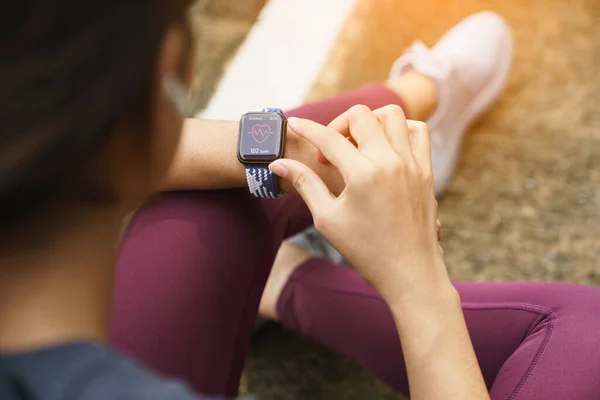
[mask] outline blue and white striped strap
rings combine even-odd
[[[277,176],[270,171],[268,167],[258,166],[246,166],[246,173],[249,190],[253,196],[261,198],[268,198],[275,199],[280,197],[281,193],[278,184]]]
[[[279,108],[265,108],[261,111],[264,112],[275,113],[279,113],[283,114],[283,110]]]
[[[274,174],[265,166],[258,166],[246,165],[246,173],[249,190],[253,196],[261,198],[269,198],[274,199],[279,198],[282,193],[281,192],[278,185],[278,177]],[[271,112],[284,113],[280,108],[265,108],[262,112]]]

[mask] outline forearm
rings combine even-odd
[[[443,400],[458,399],[490,399],[470,340],[458,294],[449,281],[439,285],[429,293],[416,293],[412,296],[405,296],[395,303],[389,302],[400,335],[410,386],[411,399]]]
[[[244,169],[237,159],[236,153],[237,141],[236,122],[194,119],[187,119],[184,125],[181,140],[175,156],[162,187],[162,191],[185,190],[205,190],[243,187],[245,183]]]
[[[243,187],[247,187],[244,167],[239,162],[237,158],[238,123],[230,121],[216,121],[196,119],[188,119],[185,124],[180,145],[162,187],[162,191],[191,190],[211,190]],[[288,130],[286,144],[285,157],[301,161],[317,172],[334,193],[339,193],[343,187],[343,182],[337,170],[329,164],[322,164],[317,161],[317,152],[316,148],[293,132]],[[295,193],[292,186],[289,182],[281,181],[282,191],[289,193]]]

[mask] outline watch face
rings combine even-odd
[[[268,162],[276,160],[282,156],[282,138],[284,126],[284,117],[276,113],[250,113],[243,116],[240,125],[239,152],[239,156],[242,161],[257,162]]]

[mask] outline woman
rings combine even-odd
[[[62,0],[15,3],[2,17],[0,85],[2,89],[0,195],[2,223],[0,298],[0,399],[185,399],[235,395],[263,287],[282,239],[313,222],[303,203],[291,196],[277,201],[258,201],[244,190],[244,173],[235,158],[236,123],[189,121],[180,136],[183,120],[177,112],[186,109],[179,82],[191,82],[191,34],[184,16],[188,1],[140,0],[125,2],[108,0],[92,5]],[[290,120],[286,158],[272,165],[285,192],[299,193],[310,207],[317,226],[381,296],[355,275],[325,261],[310,260],[276,269],[262,303],[263,314],[273,313],[286,324],[353,357],[400,389],[407,390],[403,356],[413,398],[488,398],[486,382],[494,398],[556,394],[560,398],[589,398],[600,389],[592,374],[598,371],[594,316],[598,291],[574,285],[452,285],[446,273],[436,235],[436,208],[428,131],[424,124],[407,121],[398,106],[379,107],[401,102],[399,95],[409,91],[402,101],[410,116],[426,119],[436,109],[434,129],[462,132],[449,122],[457,117],[440,104],[472,104],[478,84],[484,90],[497,70],[473,61],[457,69],[485,74],[467,84],[439,66],[443,47],[415,52],[387,87],[377,85],[326,103],[295,111],[322,122],[340,114],[328,127],[303,119]],[[155,196],[135,216],[125,234],[117,261],[115,251],[123,218],[158,190],[226,189],[232,190],[170,193]],[[164,375],[186,379],[191,388],[163,379],[105,347],[106,341]],[[503,317],[506,343],[483,329]],[[498,18],[478,18],[494,33],[504,29]],[[470,342],[458,295],[463,299],[475,350]],[[333,341],[334,327],[347,335],[337,346]],[[368,332],[355,324],[372,315]],[[341,114],[360,99],[376,111],[361,106]],[[465,90],[448,92],[443,82]],[[354,147],[342,135],[352,135],[359,148]],[[284,249],[281,255],[289,260],[296,257]],[[350,308],[354,314],[330,314]],[[288,281],[284,270],[296,270]]]

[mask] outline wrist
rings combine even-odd
[[[248,186],[244,164],[243,166],[237,158],[238,147],[237,143],[239,132],[239,123],[235,121],[222,121],[222,128],[232,140],[233,145],[231,155],[230,155],[232,162],[222,163],[221,165],[229,167],[223,170],[222,173],[227,176],[227,180],[230,182],[232,187],[247,188]]]
[[[447,270],[442,258],[437,256],[433,260],[426,262],[421,262],[404,269],[407,274],[400,274],[393,279],[386,279],[376,289],[391,309],[397,309],[401,311],[407,308],[412,308],[419,307],[423,308],[430,307],[438,307],[444,304],[460,304],[460,298],[448,275]],[[406,261],[398,261],[395,265],[402,265],[406,267]]]
[[[435,281],[425,284],[416,286],[410,289],[406,289],[402,292],[394,296],[389,296],[385,299],[399,327],[404,324],[411,324],[415,322],[411,316],[417,316],[425,318],[435,316],[442,316],[453,310],[461,310],[461,302],[459,294],[448,278],[444,281]]]
[[[231,121],[223,121],[196,119],[186,119],[182,135],[178,148],[160,189],[164,191],[193,190],[210,190],[230,188],[247,187],[244,168],[237,159],[238,123]]]
[[[228,155],[228,162],[220,163],[218,165],[226,167],[221,171],[226,176],[228,181],[231,182],[232,187],[246,188],[248,187],[244,164],[243,166],[237,158],[238,148],[239,122],[233,121],[219,121],[216,123],[220,124],[221,129],[218,130],[230,139],[231,147],[231,151]]]

